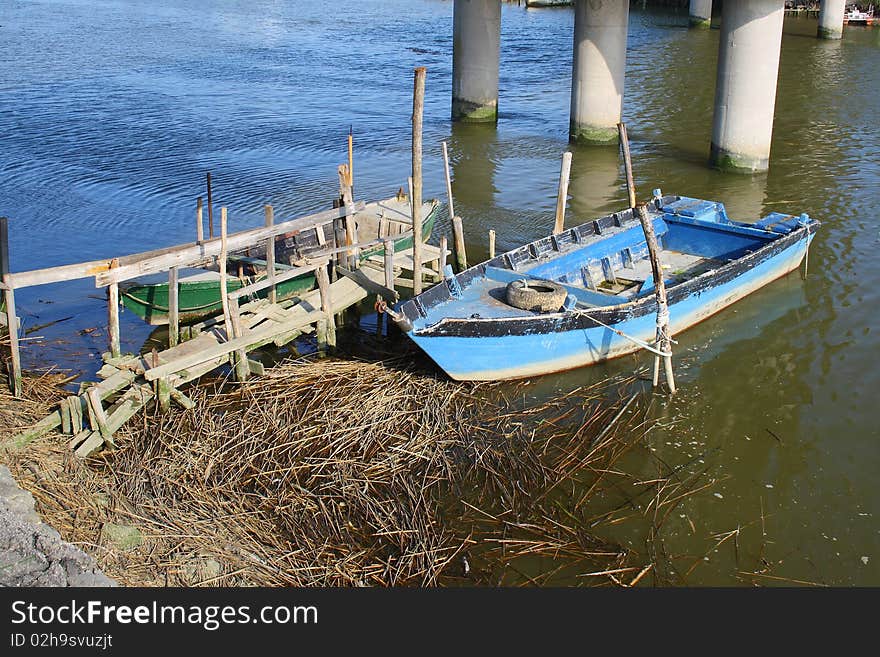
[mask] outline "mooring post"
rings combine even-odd
[[[247,351],[243,348],[234,352],[236,377],[239,382],[243,382],[248,379],[250,372],[248,361]],[[243,332],[241,324],[239,302],[237,296],[229,299],[230,318],[234,337],[237,338],[242,336]]]
[[[570,174],[572,154],[569,150],[563,153],[558,191],[555,220],[553,234],[559,234],[563,232]]]
[[[179,342],[180,335],[179,326],[179,298],[178,269],[177,265],[169,268],[168,279],[168,309],[169,331],[169,347],[175,347]]]
[[[438,270],[441,280],[444,276],[444,273],[447,261],[447,251],[448,249],[447,238],[444,234],[440,239],[439,244],[440,253],[438,263]]]
[[[489,257],[490,260],[495,258],[496,252],[496,234],[495,230],[490,229],[488,233]]]
[[[9,375],[9,384],[14,396],[19,397],[22,393],[22,375],[18,334],[18,321],[15,310],[14,290],[9,274],[8,218],[0,216],[0,274],[2,274],[3,292],[6,305],[6,317],[10,346],[11,368]]]
[[[207,196],[207,207],[209,230],[209,238],[214,238],[213,227],[212,202],[212,197],[211,176],[210,172],[206,172]]]
[[[345,245],[350,246],[357,243],[358,239],[356,230],[355,211],[353,200],[351,193],[351,187],[349,183],[350,177],[348,166],[344,164],[338,166],[338,173],[340,189],[340,195],[341,201],[345,209],[344,223],[345,235]],[[358,249],[355,247],[347,250],[345,256],[346,266],[352,270],[358,268]]]
[[[460,216],[454,216],[453,221],[454,251],[459,272],[463,271],[468,268],[464,233],[462,219]]]
[[[271,284],[269,291],[269,301],[274,304],[277,300],[277,295],[275,281],[276,274],[275,267],[275,235],[268,237],[266,244],[266,264],[267,276]],[[271,227],[274,223],[274,211],[271,205],[264,205],[265,221],[265,227]],[[323,229],[318,228],[319,231]]]
[[[417,67],[414,72],[413,111],[412,120],[412,174],[413,184],[412,207],[413,242],[413,266],[414,296],[422,293],[422,219],[421,215],[422,193],[422,130],[426,72],[426,67]]]
[[[384,265],[385,287],[391,290],[395,290],[394,285],[395,281],[394,276],[394,263],[393,265],[395,248],[393,239],[388,238],[388,239],[383,240],[384,252]]]
[[[197,237],[197,243],[200,244],[204,241],[203,210],[203,203],[202,198],[200,195],[197,199],[196,217],[197,221],[196,225]]]
[[[636,206],[636,194],[632,170],[631,156],[626,127],[624,123],[620,122],[618,126],[619,139],[624,158],[626,181],[629,200],[629,207],[634,211]]]
[[[658,305],[656,338],[655,343],[656,348],[668,354],[663,357],[667,382],[671,394],[675,393],[676,389],[673,374],[671,354],[671,336],[669,330],[669,316],[663,271],[659,256],[659,249],[655,232],[647,210],[647,203],[638,205],[637,213],[645,235],[650,257],[655,286],[655,293]],[[659,383],[659,374],[660,356],[655,354],[654,365],[653,385],[656,387]]]
[[[442,149],[444,164],[445,177],[448,205],[448,216],[450,223],[455,215],[454,209],[449,160],[448,155],[447,144],[444,140],[442,143]]]
[[[320,266],[315,272],[320,294],[321,308],[325,315],[325,320],[320,321],[318,327],[318,345],[320,350],[323,344],[323,350],[325,351],[328,344],[331,348],[335,348],[337,343],[336,336],[336,331],[333,319],[333,310],[328,272],[325,266]]]
[[[354,179],[353,172],[353,126],[350,126],[348,137],[348,186],[353,199],[353,183]]]
[[[219,258],[220,289],[225,331],[227,341],[231,340],[233,336],[233,332],[229,308],[228,292],[227,271],[227,209],[225,206],[221,208],[221,250]]]
[[[120,332],[119,319],[119,288],[117,282],[112,282],[108,287],[108,328],[111,356],[114,358],[121,356]],[[110,262],[109,268],[112,270],[118,268],[119,262],[117,258],[113,258]]]

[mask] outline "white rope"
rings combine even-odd
[[[798,224],[806,229],[805,244],[804,267],[803,279],[806,280],[808,273],[809,256],[810,240],[810,233],[808,228],[808,223],[803,221],[799,221]]]
[[[587,312],[580,310],[575,310],[574,312],[580,315],[582,315],[599,325],[610,330],[624,338],[657,355],[663,357],[671,357],[673,353],[661,351],[648,343],[629,335],[615,328],[604,323],[592,316]]]

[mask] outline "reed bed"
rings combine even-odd
[[[696,483],[676,480],[673,472],[644,483],[614,467],[650,431],[648,395],[633,394],[635,376],[566,392],[549,401],[532,399],[528,384],[480,385],[453,382],[424,372],[406,355],[376,361],[300,359],[282,363],[242,386],[220,381],[203,383],[186,391],[197,404],[194,410],[145,411],[117,436],[118,449],[85,462],[74,459],[61,436],[49,436],[6,458],[21,483],[34,493],[41,515],[67,539],[91,553],[109,576],[126,585],[394,586],[583,584],[624,585],[666,582],[668,570],[655,566],[660,551],[624,548],[602,538],[603,530],[633,514],[647,520],[657,532],[664,516]],[[128,552],[113,547],[102,539],[102,527],[109,522],[136,526],[145,537],[144,544]]]

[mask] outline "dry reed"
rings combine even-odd
[[[160,414],[154,408],[140,414],[117,436],[118,449],[84,463],[72,457],[61,436],[49,436],[6,458],[21,483],[34,493],[41,515],[67,538],[92,554],[108,574],[126,585],[263,585],[322,586],[570,583],[632,585],[658,581],[652,558],[599,538],[602,529],[631,513],[666,512],[691,483],[671,482],[663,476],[632,489],[637,480],[614,467],[650,430],[645,399],[630,392],[636,377],[576,389],[547,401],[528,400],[527,387],[455,383],[412,368],[410,355],[375,361],[302,359],[280,364],[245,385],[205,382],[188,390],[197,407]],[[108,522],[134,525],[145,535],[144,545],[125,553],[102,540],[101,527]],[[606,503],[626,489],[624,503]]]

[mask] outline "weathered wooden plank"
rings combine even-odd
[[[272,286],[309,273],[322,266],[326,266],[329,260],[326,256],[311,262],[307,265],[290,269],[276,276],[274,280],[267,278],[263,280],[243,287],[233,291],[228,294],[228,298],[237,298],[250,295]]]
[[[129,257],[119,257],[120,267],[113,272],[106,270],[95,274],[97,288],[115,282],[120,282],[151,273],[163,272],[172,266],[183,266],[214,256],[219,256],[221,249],[220,237],[206,240],[203,244],[189,244],[181,246],[170,247],[157,254],[140,254],[138,259],[128,262]],[[227,236],[227,251],[234,251],[257,245],[270,237],[285,233],[314,228],[315,224],[326,223],[345,215],[345,208],[335,208],[323,212],[266,227],[232,233]],[[26,277],[16,274],[15,285],[20,288],[19,280],[27,281]],[[356,212],[365,209],[364,202],[357,202],[355,206]]]
[[[344,276],[352,280],[359,286],[372,293],[380,295],[385,299],[391,300],[396,302],[399,298],[399,294],[392,288],[387,287],[372,279],[365,273],[361,270],[350,271],[343,267],[337,265],[337,271]]]
[[[277,334],[298,329],[297,323],[302,325],[316,321],[324,314],[320,311],[312,311],[304,316],[293,319],[289,325],[275,325],[265,331],[256,331],[240,338],[235,338],[230,341],[216,344],[208,348],[173,360],[147,370],[144,375],[147,381],[153,381],[169,374],[177,372],[240,349],[250,350],[257,345],[272,341]]]

